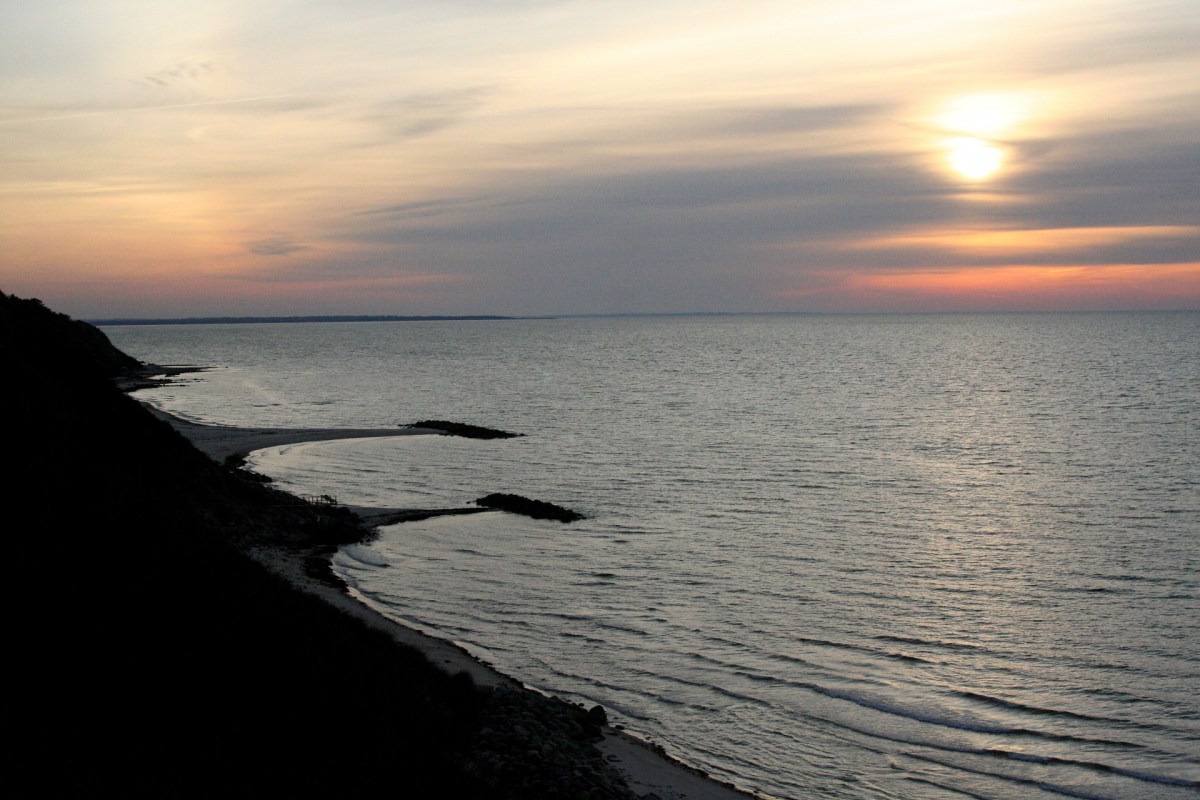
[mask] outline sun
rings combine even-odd
[[[1000,147],[984,139],[969,137],[956,137],[947,141],[948,160],[952,168],[963,178],[974,181],[984,180],[996,174],[1003,165],[1005,153]]]
[[[984,181],[997,175],[1005,165],[1007,148],[1001,144],[1003,137],[1011,135],[1018,124],[1028,113],[1025,100],[1018,95],[1002,93],[978,93],[955,97],[944,104],[941,111],[934,118],[935,127],[949,135],[941,142],[949,166],[960,178],[970,181]]]

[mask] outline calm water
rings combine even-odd
[[[526,432],[526,438],[485,442],[441,436],[314,443],[260,452],[254,465],[300,491],[336,494],[342,502],[388,506],[461,505],[492,491],[511,491],[574,507],[591,518],[568,526],[494,512],[394,526],[372,544],[343,550],[336,566],[364,598],[387,613],[460,642],[513,676],[553,693],[603,704],[616,720],[718,776],[775,796],[794,798],[1195,798],[1200,796],[1200,314],[1151,314],[689,318],[108,328],[114,343],[143,360],[220,365],[182,385],[143,393],[144,398],[195,420],[250,425],[384,426],[434,416]]]

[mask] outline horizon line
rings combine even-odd
[[[273,324],[339,322],[412,322],[435,321],[504,321],[603,318],[702,317],[796,316],[901,316],[1079,314],[1140,313],[1198,313],[1200,309],[1179,308],[1175,309],[1086,309],[1052,310],[1048,309],[970,310],[806,311],[699,311],[597,312],[523,315],[469,314],[427,315],[401,315],[379,314],[354,315],[342,314],[308,315],[221,315],[174,317],[135,317],[83,318],[85,322],[98,326],[174,325],[191,324]]]

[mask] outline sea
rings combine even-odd
[[[334,566],[363,601],[399,621],[450,640],[537,690],[607,709],[611,721],[720,779],[773,798],[900,798],[904,799],[1200,798],[1200,312],[1153,313],[685,316],[453,321],[111,326],[104,330],[119,348],[147,362],[211,367],[139,398],[189,420],[245,426],[384,427],[442,418],[525,434],[501,441],[429,436],[314,442],[258,451],[250,465],[296,493],[334,495],[342,504],[422,508],[462,507],[491,492],[510,492],[576,509],[587,518],[567,525],[495,511],[386,526],[374,541],[341,549]]]

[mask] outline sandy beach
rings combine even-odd
[[[313,576],[307,566],[313,557],[325,555],[281,547],[255,547],[249,554],[300,590],[313,595],[374,628],[385,632],[398,642],[416,650],[449,674],[465,672],[481,687],[536,691],[475,658],[454,644],[390,620],[347,590]],[[605,725],[597,748],[638,795],[666,800],[741,800],[755,796],[718,781],[669,757],[653,744],[646,743],[611,725]],[[203,452],[218,462],[245,457],[254,451],[268,447],[314,441],[410,435],[438,435],[439,431],[411,427],[386,429],[335,429],[243,428],[202,424],[184,420],[148,406],[155,416],[167,422]],[[392,521],[405,510],[354,508],[355,513],[368,522]],[[449,513],[462,513],[462,508]]]
[[[202,424],[183,419],[146,405],[147,409],[158,418],[166,421],[200,450],[221,464],[231,457],[244,457],[253,451],[270,447],[313,441],[327,441],[356,438],[370,438],[412,435],[436,435],[439,431],[414,427],[406,427],[375,429],[304,429],[282,428],[248,428]]]

